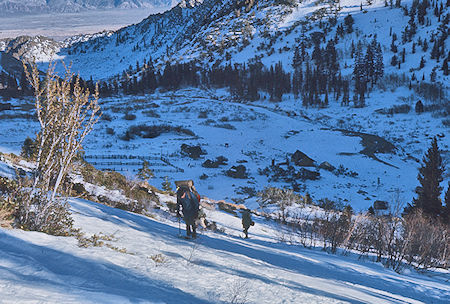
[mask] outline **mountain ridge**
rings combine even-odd
[[[53,12],[54,13],[59,13],[78,12],[86,10],[101,9],[122,9],[154,7],[169,7],[175,5],[176,0],[47,0],[49,1],[41,0],[30,0],[26,1],[18,0],[0,0],[0,15],[19,14],[36,14]]]

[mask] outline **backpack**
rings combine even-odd
[[[199,200],[197,194],[195,193],[191,190],[187,188],[183,188],[183,193],[180,197],[180,203],[183,207],[183,214],[187,213],[196,216],[198,215],[199,207]]]

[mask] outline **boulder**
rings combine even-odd
[[[203,167],[208,168],[217,168],[221,165],[226,165],[228,160],[228,159],[222,156],[220,156],[215,159],[217,160],[213,160],[207,159],[202,165]]]
[[[320,177],[320,173],[315,171],[313,171],[302,168],[295,174],[295,179],[306,180],[318,180]]]
[[[337,168],[335,167],[329,163],[325,161],[326,162],[322,162],[319,166],[320,169],[322,169],[332,172]]]
[[[233,166],[228,170],[226,171],[226,175],[233,178],[244,179],[248,177],[247,170],[247,168],[243,165],[239,165],[237,166]]]
[[[291,162],[298,166],[309,167],[315,167],[315,161],[309,157],[304,153],[298,150],[291,156]]]
[[[183,154],[191,158],[196,159],[200,158],[202,155],[206,155],[207,153],[199,146],[201,145],[191,146],[186,144],[182,144],[181,147],[182,154]]]

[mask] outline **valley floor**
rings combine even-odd
[[[241,239],[240,218],[214,210],[207,210],[208,219],[217,221],[218,227],[224,229],[224,233],[202,232],[199,238],[193,241],[180,238],[178,222],[161,210],[154,219],[83,200],[71,199],[70,203],[76,225],[88,236],[101,233],[110,237],[104,242],[110,246],[79,248],[74,237],[55,237],[40,233],[0,228],[0,303],[7,303],[141,303],[448,303],[450,299],[449,272],[429,272],[422,274],[406,269],[403,274],[398,274],[377,263],[360,260],[354,255],[332,255],[318,249],[308,249],[278,242],[279,227],[272,223],[257,218],[255,226],[250,229],[250,239]],[[173,197],[163,196],[160,201],[170,201]]]
[[[76,13],[48,14],[27,15],[19,16],[15,15],[11,16],[0,16],[0,39],[7,38],[14,38],[23,35],[33,36],[40,35],[58,40],[62,40],[75,35],[84,34],[92,34],[107,30],[116,30],[128,25],[140,22],[151,14],[155,14],[163,11],[167,8],[140,8],[142,9],[116,10],[96,10],[87,12],[85,11]]]

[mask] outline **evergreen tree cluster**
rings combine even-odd
[[[450,17],[448,13],[445,13],[443,1],[435,0],[414,0],[409,9],[406,5],[402,7],[405,15],[409,16],[409,21],[401,33],[401,38],[400,43],[404,45],[412,42],[411,53],[414,54],[417,46],[421,46],[424,53],[429,51],[430,58],[438,62],[442,59],[442,64],[440,68],[445,76],[449,76],[448,67],[448,62],[450,59],[450,54],[445,47],[445,42],[448,37],[448,25]],[[431,33],[429,40],[419,37],[416,42],[414,39],[418,26],[430,26],[432,18],[437,17],[439,24],[437,32]],[[393,32],[392,37],[391,50],[394,54],[391,60],[391,65],[400,67],[402,63],[405,63],[405,49],[402,50],[401,54],[398,54],[398,45],[396,44],[397,36]],[[419,70],[423,68],[426,62],[423,56],[417,66]],[[429,78],[436,79],[433,73]],[[447,7],[449,5],[447,0]]]
[[[355,88],[355,94],[360,98],[354,98],[358,100],[358,105],[362,107],[365,105],[365,95],[368,90],[368,83],[373,87],[384,74],[384,69],[383,56],[380,43],[374,38],[371,43],[367,46],[365,54],[363,51],[363,46],[361,42],[358,42],[354,56],[354,65],[352,77],[353,77]]]
[[[283,94],[291,93],[291,78],[290,74],[284,71],[281,61],[268,69],[259,61],[255,61],[246,65],[237,64],[233,65],[229,64],[223,67],[200,68],[195,62],[167,64],[162,72],[154,68],[151,59],[141,67],[137,64],[136,69],[130,68],[123,72],[120,79],[117,77],[108,83],[100,83],[100,94],[105,95],[115,94],[120,91],[126,94],[135,94],[152,93],[157,88],[168,90],[174,90],[186,87],[198,87],[202,86],[213,87],[229,87],[233,95],[237,98],[252,100],[256,100],[260,98],[259,91],[267,92],[270,96],[271,100],[281,100]]]
[[[30,87],[26,78],[25,73],[22,73],[20,78],[18,79],[14,76],[9,74],[4,71],[0,71],[0,96],[11,97],[15,97],[27,95],[31,95],[32,91]]]

